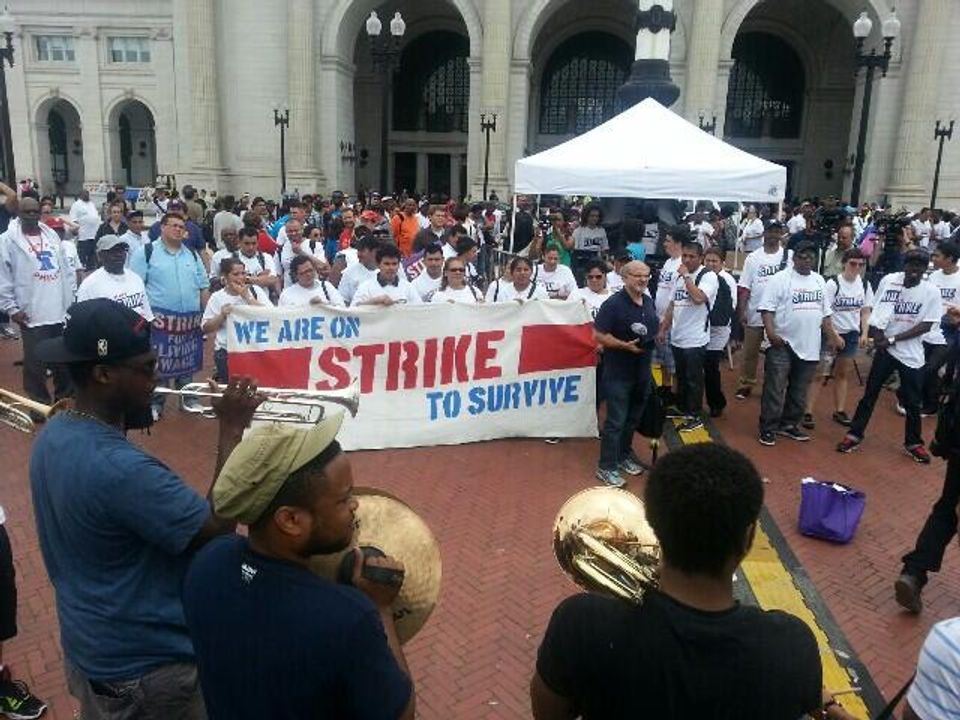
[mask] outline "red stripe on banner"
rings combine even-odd
[[[593,337],[593,326],[591,322],[580,325],[532,325],[523,327],[522,332],[519,365],[519,373],[523,374],[546,371],[593,367],[596,363],[596,344]]]
[[[299,348],[233,353],[228,354],[228,368],[230,376],[248,376],[254,378],[257,384],[264,387],[304,389],[308,387],[312,348]]]

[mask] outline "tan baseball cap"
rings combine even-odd
[[[214,510],[219,515],[249,525],[257,521],[276,496],[290,475],[323,452],[334,440],[345,417],[342,411],[327,415],[313,427],[305,428],[290,424],[274,423],[258,427],[249,432],[230,454],[214,484],[212,495]]]

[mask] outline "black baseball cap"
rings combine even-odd
[[[68,308],[62,336],[45,340],[38,344],[37,351],[41,361],[52,364],[65,364],[91,362],[108,364],[146,353],[151,350],[149,323],[135,311],[110,299],[98,298],[75,303]]]

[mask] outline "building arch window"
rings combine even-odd
[[[58,184],[67,182],[69,178],[67,135],[66,124],[62,115],[56,110],[50,110],[48,117],[48,138],[50,151],[51,171],[54,182]]]
[[[433,31],[418,37],[403,49],[399,67],[393,86],[393,129],[397,131],[448,132],[467,132],[470,77],[467,59],[469,54],[469,40],[465,36],[449,31]]]
[[[744,32],[736,37],[732,53],[734,62],[728,85],[725,128],[726,135],[732,137],[757,138],[763,137],[780,138],[800,138],[805,86],[805,74],[802,62],[791,46],[779,37],[764,32]]]
[[[567,40],[557,47],[547,63],[541,83],[539,129],[540,134],[580,134],[593,128],[614,116],[620,109],[617,103],[617,91],[627,78],[633,59],[633,51],[622,39],[608,33],[594,31],[581,33]]]

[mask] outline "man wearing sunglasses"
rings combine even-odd
[[[85,718],[119,717],[205,719],[193,649],[185,622],[179,591],[192,552],[216,535],[232,532],[236,522],[214,516],[209,502],[163,464],[126,438],[125,430],[149,413],[158,359],[150,343],[150,325],[132,309],[100,297],[70,306],[63,335],[40,344],[39,351],[44,362],[66,367],[76,387],[75,407],[55,415],[36,439],[30,464],[30,482],[38,535],[45,566],[55,590],[68,685]],[[215,407],[219,418],[218,453],[214,476],[239,441],[262,397],[248,378],[235,378]]]

